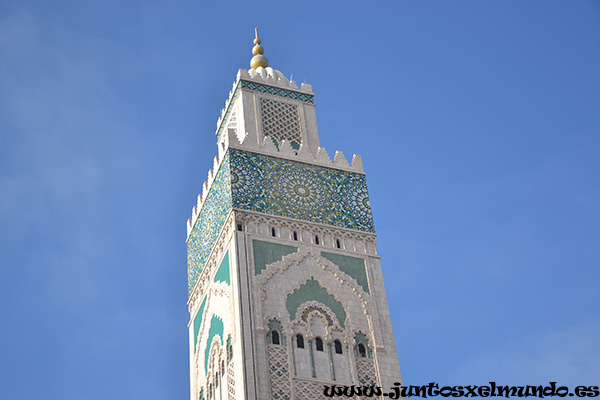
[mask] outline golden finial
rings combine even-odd
[[[259,67],[268,67],[269,65],[268,59],[264,55],[264,48],[260,45],[261,41],[258,36],[257,28],[255,28],[255,38],[253,42],[255,45],[252,50],[254,56],[251,60],[251,68],[255,69]]]

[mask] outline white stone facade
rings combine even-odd
[[[231,399],[282,400],[323,398],[323,385],[377,385],[388,389],[401,380],[395,344],[374,233],[246,209],[231,207],[223,227],[191,291],[189,304],[191,399]],[[310,85],[297,86],[278,75],[256,70],[241,71],[217,127],[219,153],[188,223],[188,239],[194,229],[216,175],[228,149],[236,149],[364,175],[361,158],[355,155],[350,165],[340,151],[332,161],[319,143],[314,103],[259,91],[256,86],[242,87],[240,80],[277,89],[299,92],[305,100],[313,95]],[[276,140],[264,135],[265,104],[286,113],[289,124],[279,130],[270,119],[270,131],[286,140]]]

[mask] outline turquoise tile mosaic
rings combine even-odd
[[[230,150],[231,178],[233,207],[341,227],[370,232],[374,232],[374,227],[367,189],[365,175],[290,161],[244,151]]]
[[[188,240],[188,282],[190,295],[221,231],[232,207],[237,208],[368,232],[375,232],[370,204],[364,175],[276,158],[239,150],[229,149],[221,165]]]
[[[202,207],[200,214],[197,219],[187,244],[188,262],[188,294],[190,294],[200,275],[202,270],[223,227],[232,205],[230,170],[230,158],[228,153],[224,159],[213,182],[208,195]]]
[[[295,100],[298,100],[309,103],[314,104],[314,95],[278,88],[258,83],[241,80],[240,82],[241,88],[247,89],[278,96]]]

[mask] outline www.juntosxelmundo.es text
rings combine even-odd
[[[368,397],[379,397],[383,396],[390,399],[397,399],[411,397],[420,397],[424,398],[440,396],[445,397],[535,397],[541,398],[548,397],[598,397],[600,393],[599,386],[578,386],[571,390],[565,386],[557,386],[556,381],[544,386],[516,386],[498,385],[494,382],[489,382],[489,385],[445,386],[440,387],[437,383],[432,382],[427,385],[416,386],[412,385],[406,387],[396,381],[393,387],[386,391],[378,386],[359,386],[325,385],[323,393],[325,397],[353,397],[357,396]]]

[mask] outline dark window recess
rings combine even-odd
[[[319,245],[319,237],[317,236],[315,236],[315,244],[318,245]]]
[[[324,351],[322,338],[318,337],[315,339],[316,349],[318,351]]]
[[[280,345],[280,336],[278,331],[277,330],[273,330],[271,333],[271,340],[272,344]]]
[[[237,224],[237,229],[238,231],[242,231],[242,224]]]
[[[297,334],[296,336],[297,348],[304,348],[304,339],[302,335],[301,334]]]
[[[339,239],[336,239],[336,246],[338,249],[341,248],[341,247]]]
[[[274,238],[276,235],[276,233],[275,228],[271,228],[271,234]]]
[[[293,240],[297,241],[298,239],[297,233],[295,230],[293,233]]]
[[[361,358],[362,357],[367,357],[366,350],[366,348],[363,343],[359,343],[358,346],[358,352]]]
[[[335,352],[337,354],[343,354],[342,348],[342,344],[341,343],[339,340],[335,340],[334,342]]]

